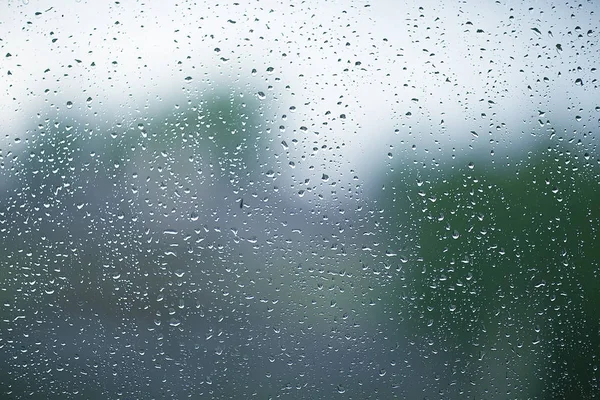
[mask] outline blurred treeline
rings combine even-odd
[[[146,343],[147,349],[138,349],[141,358],[161,353],[161,345],[154,349],[141,331],[177,329],[181,312],[206,337],[219,334],[213,327],[224,320],[230,331],[252,329],[253,317],[228,295],[230,291],[277,293],[270,276],[249,289],[234,285],[226,275],[243,276],[248,267],[240,256],[260,253],[269,260],[277,252],[253,245],[252,229],[266,231],[284,219],[309,219],[302,215],[283,216],[285,207],[272,208],[282,197],[272,182],[277,169],[265,150],[271,142],[258,104],[227,89],[169,111],[96,126],[84,116],[67,117],[60,112],[40,117],[21,148],[4,152],[1,173],[7,190],[0,195],[1,274],[2,362],[12,367],[0,375],[6,394],[46,387],[61,387],[41,377],[43,370],[56,368],[51,359],[67,344],[57,329],[43,345],[28,338],[45,326],[82,326],[90,331],[74,347],[86,347],[86,340],[123,345],[93,330],[99,320]],[[409,343],[424,346],[423,357],[443,352],[443,364],[430,366],[438,375],[425,385],[453,398],[466,393],[497,398],[593,398],[598,392],[598,358],[600,354],[600,299],[598,234],[600,197],[597,160],[565,145],[551,142],[538,146],[509,168],[486,160],[434,173],[414,168],[398,168],[378,202],[384,205],[384,238],[408,243],[392,261],[403,278],[373,289],[382,300],[380,311],[396,318],[381,325],[391,329],[398,323],[408,330]],[[146,386],[158,392],[163,389],[158,375],[124,374],[98,393],[126,390],[128,382],[137,384],[157,378]],[[244,366],[252,355],[239,343],[234,367],[220,377],[222,395],[231,371],[245,371],[251,388],[254,377]],[[188,359],[187,367],[202,368],[203,364],[218,363],[218,345],[206,359]],[[313,290],[299,277],[298,295]],[[288,246],[300,255],[302,245],[288,241]],[[41,376],[36,383],[27,382],[33,370]],[[212,314],[213,322],[206,322],[205,314]],[[65,352],[64,359],[80,358]],[[299,265],[294,274],[306,274]],[[147,359],[158,366],[162,359]],[[165,344],[176,352],[176,344]]]

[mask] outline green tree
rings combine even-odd
[[[594,398],[598,393],[598,359],[600,355],[600,312],[597,306],[600,301],[600,254],[598,230],[600,223],[600,181],[597,167],[590,158],[559,146],[531,151],[526,159],[511,169],[484,162],[468,165],[441,176],[426,177],[412,170],[408,175],[421,176],[417,190],[404,175],[392,185],[396,195],[405,191],[413,202],[395,201],[392,207],[409,222],[416,242],[413,250],[414,268],[408,286],[413,302],[409,309],[415,333],[448,352],[453,357],[466,359],[466,376],[475,383],[483,379],[484,365],[493,359],[506,361],[505,370],[518,370],[514,379],[523,396],[538,396],[573,399]],[[523,358],[521,369],[514,366]]]

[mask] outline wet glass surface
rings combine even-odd
[[[403,1],[316,1],[166,3],[13,1],[0,5],[0,126],[0,397],[9,399],[252,398],[320,399],[467,398],[506,399],[591,399],[599,396],[600,319],[599,184],[598,4],[591,3]]]

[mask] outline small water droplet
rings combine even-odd
[[[175,274],[178,278],[182,278],[185,274],[185,271],[184,271],[180,269],[176,271],[175,270]]]

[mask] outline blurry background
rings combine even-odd
[[[493,398],[590,399],[598,396],[600,344],[599,282],[599,159],[597,140],[600,112],[597,76],[598,6],[591,2],[555,5],[533,2],[260,1],[177,3],[10,1],[0,5],[0,121],[0,388],[3,398],[329,398]]]

